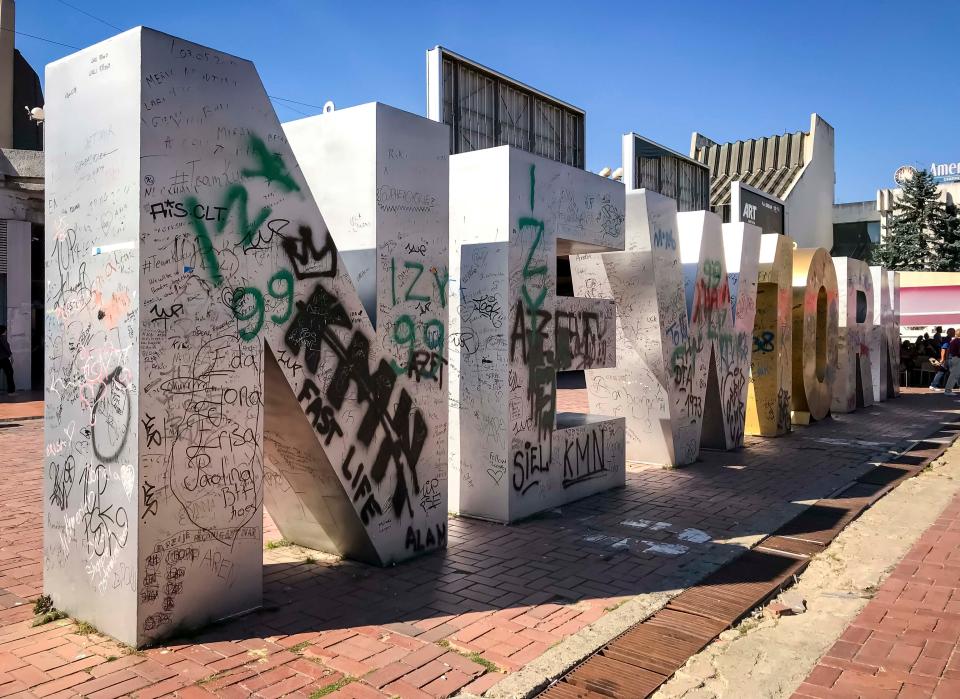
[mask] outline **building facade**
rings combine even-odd
[[[851,257],[863,260],[869,260],[875,245],[880,242],[882,229],[881,214],[877,207],[877,201],[869,200],[857,202],[835,204],[833,208],[833,244],[831,255],[837,257]]]
[[[658,144],[635,133],[629,133],[622,136],[623,180],[628,189],[647,189],[677,200],[678,212],[707,210],[710,205],[710,171],[704,164]]]
[[[730,221],[731,182],[738,181],[784,202],[786,227],[785,233],[793,238],[800,247],[832,247],[835,174],[835,136],[833,127],[814,112],[810,118],[809,130],[721,143],[716,142],[697,132],[692,135],[690,157],[709,166],[711,181],[711,209],[723,217],[724,221]]]
[[[44,106],[39,77],[14,46],[15,4],[12,0],[0,0],[0,93],[0,324],[8,326],[8,339],[13,355],[14,377],[17,389],[40,388],[43,384],[43,361],[44,249],[44,155],[42,149],[42,124],[30,118],[29,109]],[[4,380],[0,376],[0,391],[7,390]]]

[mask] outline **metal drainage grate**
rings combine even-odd
[[[858,479],[862,483],[867,483],[885,486],[914,474],[917,470],[889,464],[885,464],[876,467]]]
[[[886,484],[869,481],[858,481],[844,490],[830,500],[862,500],[866,501],[870,504],[884,494]]]
[[[819,544],[811,542],[779,536],[770,536],[760,542],[756,547],[759,550],[766,550],[799,557],[807,558],[823,550],[823,546]]]
[[[631,664],[608,658],[596,654],[569,675],[565,681],[569,684],[587,689],[609,697],[644,697],[650,694],[666,680],[666,675],[649,671]]]
[[[597,693],[587,689],[569,684],[565,682],[559,682],[541,694],[542,699],[608,699],[609,695]]]
[[[815,504],[776,531],[774,535],[792,538],[824,545],[833,539],[836,535],[859,511],[853,514],[849,508],[843,507]]]

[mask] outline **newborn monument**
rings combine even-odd
[[[139,27],[49,65],[46,77],[46,262],[44,526],[44,587],[58,608],[136,647],[261,606],[264,505],[287,540],[376,565],[387,565],[447,547],[447,511],[508,523],[625,483],[625,459],[683,466],[696,460],[702,447],[738,449],[748,434],[770,436],[896,395],[899,339],[898,275],[851,260],[832,260],[825,249],[795,249],[791,239],[705,212],[677,212],[677,202],[507,145],[449,156],[449,127],[375,102],[281,126],[251,62]],[[592,415],[558,411],[558,372],[584,372]],[[573,295],[558,281],[557,258],[569,257]]]

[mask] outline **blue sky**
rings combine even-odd
[[[960,83],[955,76],[960,52],[960,3],[950,0],[930,3],[847,0],[792,2],[737,2],[672,0],[664,2],[416,2],[329,2],[325,0],[168,0],[148,3],[141,0],[67,0],[72,4],[123,29],[142,24],[255,61],[269,94],[318,105],[331,98],[339,108],[376,100],[425,115],[425,50],[438,43],[587,110],[587,166],[592,170],[620,164],[620,134],[632,130],[686,154],[693,130],[720,141],[807,129],[810,113],[816,111],[836,128],[837,202],[874,198],[877,187],[892,186],[893,171],[902,164],[929,166],[930,162],[960,161]],[[17,30],[75,46],[86,46],[113,35],[117,31],[55,0],[17,0]],[[18,35],[17,46],[40,73],[45,64],[73,50]],[[281,121],[291,120],[320,110],[294,104],[277,108]]]

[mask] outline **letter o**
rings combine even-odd
[[[829,254],[824,248],[802,248],[794,251],[793,274],[793,298],[792,407],[795,423],[805,423],[807,419],[820,420],[826,417],[830,409],[837,362],[838,314],[838,287],[836,273]]]

